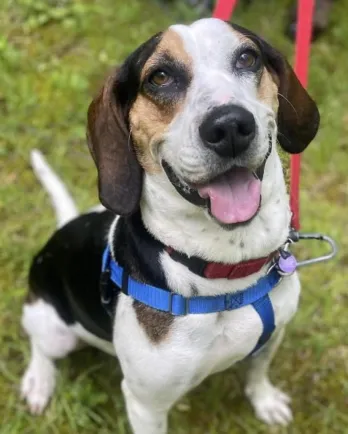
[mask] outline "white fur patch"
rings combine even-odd
[[[47,162],[42,153],[39,150],[35,149],[31,151],[31,164],[36,175],[49,195],[56,214],[58,228],[61,227],[69,221],[78,216],[78,211],[74,201],[63,182],[59,177],[52,169]]]
[[[80,324],[75,324],[70,327],[70,328],[81,340],[90,345],[94,347],[99,349],[104,352],[114,356],[116,355],[115,352],[113,344],[94,335],[87,330]]]
[[[53,393],[55,386],[55,369],[53,361],[64,357],[76,348],[78,343],[78,338],[66,324],[61,320],[53,307],[42,300],[38,300],[32,304],[25,304],[23,310],[22,325],[29,336],[31,344],[31,359],[28,367],[23,377],[21,389],[22,398],[27,401],[30,411],[34,414],[40,414],[44,409]]]
[[[111,355],[116,355],[112,343],[103,340],[92,334],[83,328],[80,324],[76,324],[69,326],[59,317],[54,307],[40,299],[33,303],[24,305],[22,320],[22,325],[29,336],[31,344],[31,360],[22,380],[21,391],[21,397],[27,401],[30,411],[34,414],[38,414],[42,413],[54,391],[55,385],[55,371],[54,360],[63,358],[73,351],[78,349],[80,339],[84,342],[97,348]]]
[[[87,211],[87,213],[94,212],[100,213],[106,211],[106,208],[101,204],[97,204],[99,205],[96,205],[91,208]]]
[[[258,213],[250,223],[244,226],[239,226],[230,231],[222,228],[210,217],[204,209],[193,205],[181,197],[169,181],[165,174],[157,175],[146,174],[144,181],[143,194],[141,205],[143,221],[151,233],[165,244],[185,253],[190,256],[199,256],[211,261],[230,263],[236,263],[244,260],[266,256],[283,244],[287,239],[291,215],[280,160],[275,149],[273,149],[267,161],[262,186],[262,198],[261,207]]]
[[[291,422],[293,418],[291,410],[289,406],[291,400],[288,395],[272,385],[269,381],[263,379],[256,391],[247,390],[247,395],[250,400],[252,405],[254,408],[256,416],[262,421],[270,425],[277,424],[285,426]]]
[[[193,77],[186,95],[184,107],[172,122],[165,137],[165,142],[161,148],[159,157],[170,163],[176,174],[192,183],[200,182],[203,178],[210,178],[212,167],[221,168],[228,163],[222,159],[212,150],[203,145],[199,137],[199,127],[203,119],[210,110],[224,104],[235,104],[243,107],[253,114],[257,125],[255,137],[248,150],[234,160],[234,164],[246,167],[259,167],[268,151],[268,138],[270,133],[275,144],[276,136],[276,114],[272,109],[270,100],[268,104],[260,101],[257,94],[258,86],[255,74],[251,73],[239,74],[234,68],[234,57],[238,48],[245,44],[246,38],[243,38],[226,23],[220,20],[211,18],[199,20],[189,26],[181,25],[175,25],[170,28],[180,35],[187,53],[192,61]]]
[[[145,332],[139,324],[130,298],[121,293],[118,305],[114,331],[114,343],[120,361],[127,386],[125,395],[129,417],[133,427],[143,427],[134,430],[135,434],[150,433],[164,433],[165,431],[154,428],[156,417],[161,426],[166,420],[167,412],[177,400],[187,392],[198,385],[209,375],[226,369],[249,354],[255,346],[262,332],[261,320],[253,308],[249,306],[233,311],[214,314],[191,315],[176,318],[168,334],[162,342],[155,344],[151,342]],[[291,420],[291,413],[284,395],[269,383],[267,375],[268,367],[275,351],[253,356],[253,369],[258,381],[249,382],[248,395],[255,409],[257,416],[267,423],[278,423],[285,424]],[[284,325],[290,321],[297,308],[300,287],[296,275],[284,280],[270,295],[274,309],[277,328],[282,329]],[[147,369],[151,365],[151,374]]]
[[[23,308],[22,324],[23,328],[45,355],[53,359],[58,359],[64,357],[74,349],[76,348],[78,339],[67,324],[59,317],[53,306],[40,299],[31,304],[25,304]]]
[[[37,415],[42,413],[46,407],[54,391],[56,380],[56,372],[54,364],[52,360],[44,355],[36,345],[32,343],[32,351],[30,363],[23,377],[21,387],[21,397],[27,402],[30,412]]]

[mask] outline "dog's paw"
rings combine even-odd
[[[270,382],[266,381],[256,386],[250,386],[246,388],[246,393],[255,411],[256,416],[262,421],[270,425],[277,424],[285,426],[291,422],[293,418],[291,409],[289,404],[291,400],[290,397],[272,385]]]
[[[47,405],[53,393],[55,386],[55,369],[53,365],[47,364],[40,367],[38,366],[30,365],[23,377],[21,387],[21,398],[27,402],[30,412],[34,415],[40,415]]]

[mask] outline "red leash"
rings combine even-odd
[[[308,79],[308,71],[310,51],[312,27],[315,0],[298,0],[297,21],[296,41],[295,64],[294,70],[303,86],[306,87]],[[291,223],[293,228],[298,230],[300,226],[299,219],[299,191],[300,175],[301,155],[291,155],[290,168],[290,206],[293,214]],[[237,3],[237,0],[218,0],[215,9],[212,16],[226,21],[229,20]]]
[[[314,10],[315,0],[298,0],[297,21],[296,41],[295,62],[294,70],[299,80],[304,87],[307,87],[308,79],[308,72],[310,52],[313,16]],[[300,176],[301,154],[291,156],[290,167],[290,206],[293,214],[292,217],[292,227],[299,231],[300,226],[299,211],[299,194]]]
[[[213,12],[213,17],[221,19],[225,21],[229,20],[237,3],[237,0],[218,0],[216,4],[215,8]]]

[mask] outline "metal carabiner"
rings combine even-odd
[[[331,237],[318,233],[302,233],[292,230],[290,232],[289,239],[293,242],[297,242],[300,240],[313,240],[322,241],[330,245],[332,251],[326,255],[320,256],[316,258],[304,260],[297,263],[297,268],[322,262],[327,261],[335,257],[338,251],[337,245],[335,241]]]

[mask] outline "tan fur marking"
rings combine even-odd
[[[145,77],[149,69],[156,63],[156,59],[162,54],[167,53],[171,55],[174,58],[188,66],[189,69],[192,69],[192,59],[186,51],[182,40],[178,33],[171,29],[168,29],[163,35],[161,40],[152,56],[149,58],[144,66],[141,76],[141,80]]]
[[[262,102],[268,106],[272,108],[272,110],[276,113],[278,109],[278,87],[271,73],[265,68],[264,69],[262,75],[261,80],[258,87],[258,99]]]
[[[164,340],[165,340],[169,333],[174,320],[174,316],[167,312],[162,312],[152,308],[134,299],[133,303],[133,307],[135,311],[137,319],[139,323],[144,330],[148,337],[154,344],[158,344]],[[146,283],[151,283],[144,279],[143,277],[135,267],[136,266],[131,266],[131,273],[132,277],[141,282]]]
[[[257,46],[254,41],[253,41],[245,35],[241,33],[237,30],[231,26],[229,26],[230,31],[238,38],[241,43],[247,42],[252,46],[259,51],[258,47]]]
[[[163,106],[160,107],[144,95],[139,95],[136,100],[130,112],[130,118],[131,132],[138,159],[142,167],[149,173],[158,173],[162,170],[160,165],[156,160],[156,152],[167,129],[175,114],[175,110],[167,110]]]
[[[159,173],[162,169],[156,158],[158,147],[161,143],[162,139],[174,117],[179,113],[183,105],[183,101],[177,101],[170,104],[160,104],[143,94],[139,94],[131,109],[129,117],[132,137],[139,162],[146,172],[154,174]],[[190,57],[184,49],[183,42],[177,33],[169,29],[163,36],[155,52],[145,64],[142,74],[142,80],[150,68],[154,65],[161,54],[167,53],[191,69],[192,61]]]
[[[133,305],[136,313],[137,318],[149,338],[153,343],[158,344],[166,338],[170,330],[172,324],[174,320],[174,318],[170,313],[158,311],[147,306],[139,302],[134,301]]]

